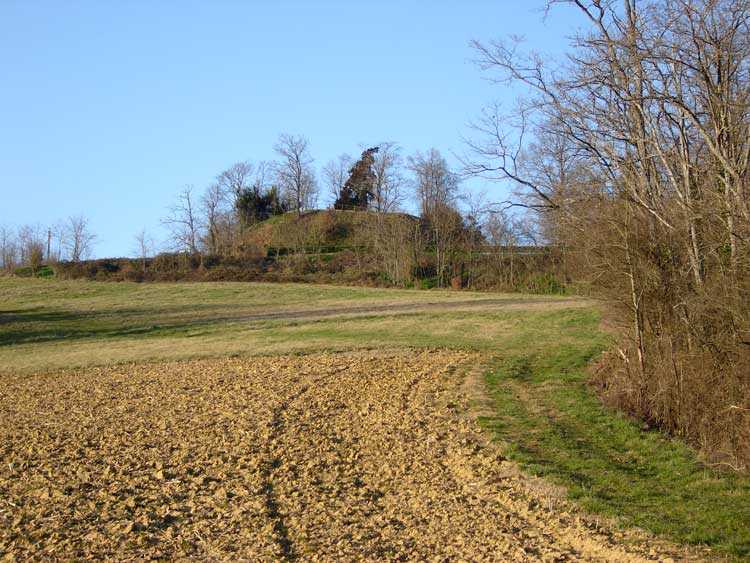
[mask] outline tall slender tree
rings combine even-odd
[[[282,134],[274,147],[280,159],[275,166],[275,177],[282,194],[292,209],[300,216],[302,211],[314,207],[317,200],[317,182],[312,165],[314,161],[310,153],[309,142],[305,137],[286,134]]]

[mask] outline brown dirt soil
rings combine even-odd
[[[686,560],[686,553],[640,534],[612,530],[592,523],[508,464],[485,439],[468,413],[466,366],[478,358],[455,352],[320,354],[308,356],[191,361],[96,368],[28,377],[4,377],[0,384],[0,561],[409,561],[630,562]]]

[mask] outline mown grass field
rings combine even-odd
[[[339,350],[425,347],[492,350],[503,335],[511,334],[527,315],[547,315],[550,308],[583,307],[583,301],[542,296],[407,291],[309,285],[228,283],[186,283],[164,284],[106,283],[72,281],[0,279],[0,371],[26,372],[58,368],[153,360]],[[479,303],[490,299],[501,302],[488,309]]]
[[[574,298],[312,286],[229,283],[163,284],[95,283],[0,279],[0,375],[11,378],[62,368],[189,358],[266,355],[371,349],[455,349],[481,353],[485,363],[487,389],[493,410],[481,419],[485,428],[493,433],[509,455],[528,470],[566,486],[570,496],[588,510],[611,517],[624,526],[636,525],[680,542],[707,545],[719,556],[742,560],[750,555],[750,479],[701,466],[690,449],[656,432],[643,432],[638,421],[629,420],[602,407],[588,383],[589,365],[611,342],[599,328],[599,312],[593,302]]]

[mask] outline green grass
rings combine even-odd
[[[548,326],[524,325],[510,338],[500,359],[496,359],[486,377],[496,415],[482,418],[482,423],[503,442],[505,451],[529,472],[552,480],[565,486],[571,496],[586,510],[615,517],[622,525],[635,525],[684,543],[708,545],[717,552],[739,560],[750,557],[750,479],[735,474],[711,470],[698,462],[694,452],[681,443],[655,431],[643,432],[639,423],[603,407],[588,384],[587,366],[609,343],[598,329],[598,316],[592,310],[556,314]]]
[[[494,404],[493,416],[484,417],[481,423],[503,443],[506,452],[529,471],[564,485],[572,498],[586,509],[614,517],[623,525],[636,525],[679,541],[711,546],[717,553],[738,559],[750,557],[750,478],[706,469],[689,448],[658,433],[641,431],[638,423],[602,407],[588,383],[587,365],[612,343],[599,329],[599,315],[591,302],[574,298],[486,294],[442,291],[392,290],[306,285],[214,283],[136,284],[0,278],[0,373],[21,375],[42,370],[113,363],[215,356],[292,353],[332,350],[423,348],[451,348],[480,352],[488,363],[487,387]],[[445,305],[441,309],[349,312],[339,310],[353,307],[436,303]],[[304,318],[252,318],[253,314],[306,311]],[[470,308],[457,302],[502,298],[503,302]],[[340,311],[331,317],[323,313],[333,310]]]
[[[0,371],[19,373],[58,368],[135,361],[220,356],[232,354],[266,354],[364,348],[400,348],[422,346],[470,346],[473,338],[482,349],[489,349],[500,330],[505,330],[507,313],[501,308],[473,308],[482,314],[473,318],[450,304],[483,299],[501,299],[517,307],[527,302],[532,309],[541,303],[559,307],[567,302],[545,297],[434,291],[430,292],[308,285],[228,283],[185,283],[163,284],[113,283],[0,278]],[[345,312],[352,307],[414,306],[424,303],[442,303],[447,310],[420,314]],[[260,314],[306,311],[306,317],[274,320],[257,318]],[[342,311],[334,316],[323,316],[331,312]]]

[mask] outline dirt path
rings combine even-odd
[[[0,390],[0,561],[68,561],[76,559],[108,561],[465,561],[628,562],[685,560],[685,554],[675,549],[594,526],[519,473],[491,447],[483,445],[483,437],[467,412],[467,401],[461,390],[468,355],[459,353],[428,353],[320,355],[295,357],[213,360],[105,368],[3,381]]]
[[[429,311],[469,310],[479,308],[489,308],[493,309],[506,308],[533,308],[539,305],[543,305],[548,310],[562,307],[567,308],[592,306],[593,301],[580,298],[528,299],[508,298],[495,298],[449,301],[440,301],[420,303],[408,303],[339,307],[320,309],[284,310],[232,317],[231,320],[237,322],[250,322],[268,320],[282,320],[357,315],[366,315],[390,313],[396,314]]]

